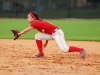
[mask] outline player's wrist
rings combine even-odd
[[[18,32],[18,36],[21,36],[23,34],[19,33]]]
[[[48,43],[48,40],[45,41]]]

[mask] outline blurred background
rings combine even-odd
[[[41,18],[51,19],[54,18],[52,19],[67,18],[100,18],[100,0],[0,0],[0,18],[26,18],[28,13],[31,11],[37,12]]]

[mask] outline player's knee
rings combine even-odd
[[[39,38],[39,33],[35,34],[35,39],[37,40],[41,40],[40,36]]]
[[[68,52],[69,48],[70,47],[62,47],[61,50],[65,51],[63,52]]]

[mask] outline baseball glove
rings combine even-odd
[[[14,40],[18,39],[20,36],[18,36],[18,34],[20,31],[13,29],[10,31],[12,32],[14,36]]]

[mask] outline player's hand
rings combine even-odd
[[[48,43],[48,40],[46,40],[43,46],[44,46],[45,49]]]
[[[13,29],[10,31],[12,32],[14,36],[14,40],[18,39],[21,35],[19,35],[17,34],[21,32],[20,31]]]

